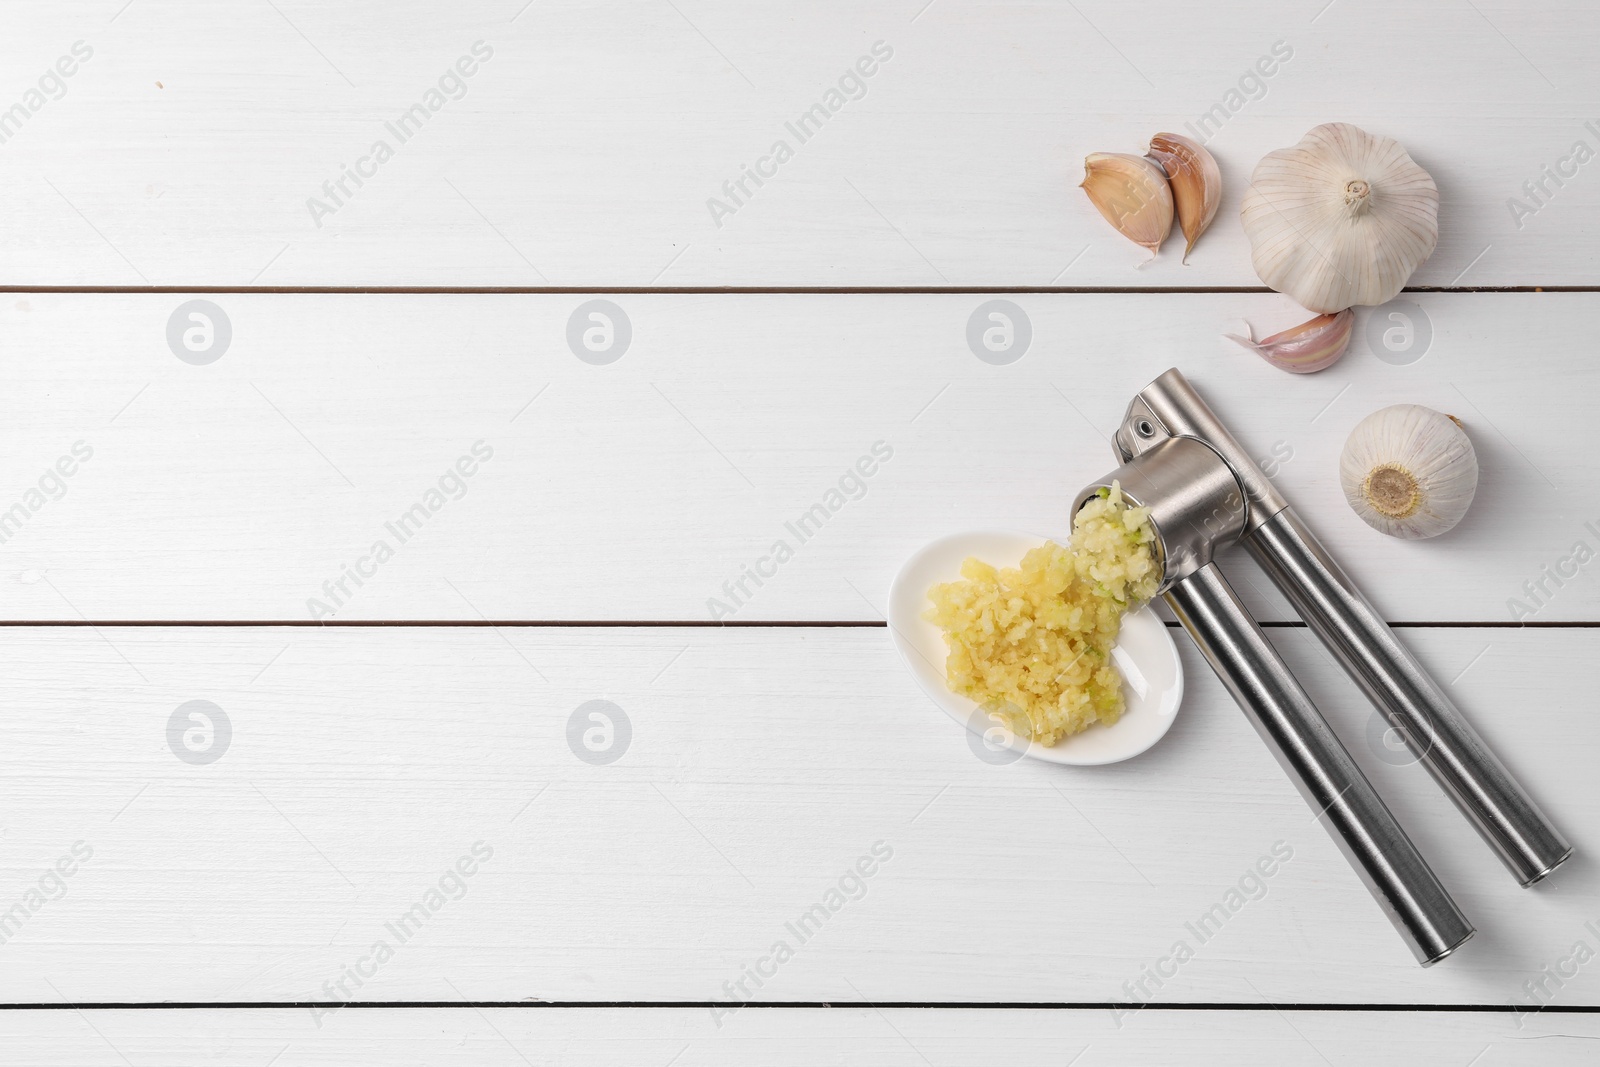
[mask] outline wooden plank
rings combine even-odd
[[[1447,963],[1420,970],[1266,750],[1184,641],[1189,690],[1179,723],[1149,756],[1107,768],[985,764],[900,667],[882,629],[14,628],[0,648],[0,698],[8,709],[3,905],[45,896],[7,937],[0,1002],[329,1002],[341,992],[362,1000],[723,1001],[751,966],[774,972],[749,995],[763,1001],[1373,1003],[1512,1005],[1548,967],[1569,972],[1553,1004],[1600,1004],[1592,964],[1572,974],[1574,944],[1600,940],[1587,814],[1600,804],[1600,744],[1585,694],[1600,630],[1443,629],[1408,634],[1496,749],[1579,845],[1580,858],[1537,890],[1520,890],[1418,766],[1392,765],[1371,730],[1372,711],[1300,631],[1275,631],[1283,651],[1481,933]],[[611,701],[613,763],[598,763],[568,731],[604,727],[579,710],[593,700]],[[1238,886],[1252,898],[1215,929],[1190,927]],[[211,734],[184,739],[192,701],[210,701]],[[47,874],[66,856],[65,895]],[[817,903],[838,905],[825,919],[803,919]],[[1148,967],[1174,973],[1140,991]],[[1164,964],[1183,940],[1194,958]]]
[[[28,295],[0,306],[8,387],[0,429],[0,512],[23,508],[5,525],[3,618],[27,620],[387,619],[876,620],[891,576],[917,546],[955,529],[981,527],[1063,532],[1070,495],[1113,465],[1107,439],[1134,392],[1172,364],[1188,372],[1387,616],[1400,620],[1564,621],[1600,619],[1600,587],[1574,546],[1600,547],[1600,487],[1590,473],[1600,434],[1588,410],[1600,373],[1582,359],[1600,300],[1593,294],[1420,294],[1409,310],[1421,359],[1404,366],[1379,361],[1367,341],[1391,320],[1367,318],[1345,361],[1318,376],[1288,377],[1219,336],[1248,319],[1263,330],[1293,323],[1300,314],[1278,295],[1031,295],[1014,300],[1032,328],[1027,353],[1006,367],[982,362],[968,346],[967,326],[989,297],[978,295],[633,295],[614,298],[632,336],[616,362],[592,366],[568,349],[567,330],[591,296],[233,295],[209,298],[232,331],[227,351],[206,366],[182,362],[168,346],[169,320],[189,329],[186,295]],[[1336,482],[1337,458],[1351,427],[1369,412],[1397,402],[1423,403],[1463,418],[1484,467],[1477,503],[1460,528],[1430,543],[1404,543],[1374,534],[1351,513]],[[1285,618],[1287,608],[1246,560],[1232,564],[1243,592],[1265,618]],[[743,576],[782,539],[794,556],[759,586]],[[819,502],[832,511],[824,528],[795,526]]]
[[[1250,170],[1266,152],[1295,143],[1315,121],[1346,120],[1401,140],[1435,176],[1443,194],[1441,245],[1414,280],[1421,285],[1595,285],[1600,278],[1584,226],[1600,207],[1600,180],[1572,161],[1575,142],[1600,147],[1600,75],[1587,54],[1600,14],[1577,1],[1526,8],[1487,0],[1463,11],[1404,5],[1159,4],[827,3],[792,11],[722,0],[464,5],[287,2],[218,11],[200,0],[131,6],[82,0],[17,11],[0,53],[13,77],[0,104],[25,106],[4,132],[8,195],[0,206],[0,280],[17,285],[843,285],[1172,286],[1257,285],[1237,213]],[[1140,152],[1157,130],[1191,128],[1207,136],[1227,179],[1219,221],[1185,268],[1174,244],[1157,264],[1136,271],[1144,253],[1112,232],[1075,188],[1088,152]],[[830,117],[803,139],[788,128],[819,103]],[[433,106],[416,130],[390,129],[412,105]],[[729,194],[750,166],[774,176]],[[64,56],[75,73],[61,80],[52,71]]]
[[[816,1063],[894,1067],[952,1063],[1014,1067],[1057,1067],[1077,1054],[1084,1065],[1140,1065],[1157,1062],[1231,1065],[1244,1052],[1287,1067],[1356,1062],[1468,1063],[1555,1065],[1585,1063],[1600,1030],[1595,1015],[1537,1015],[1518,1028],[1505,1014],[1227,1011],[1147,1013],[1119,1030],[1103,1011],[982,1011],[843,1008],[748,1011],[718,1030],[701,1009],[380,1009],[343,1012],[317,1030],[302,1011],[12,1011],[0,1016],[0,1028],[19,1061],[46,1067],[122,1062],[201,1067],[224,1063],[276,1063],[284,1067],[364,1067],[404,1062],[512,1067],[529,1064],[796,1065]]]

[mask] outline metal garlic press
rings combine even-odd
[[[1135,396],[1113,440],[1122,465],[1082,491],[1072,511],[1115,481],[1131,504],[1149,508],[1165,600],[1424,967],[1443,959],[1475,931],[1215,565],[1217,552],[1241,542],[1524,887],[1543,879],[1574,851],[1347,576],[1181,373],[1171,368]]]

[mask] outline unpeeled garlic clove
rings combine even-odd
[[[1353,330],[1354,315],[1351,308],[1332,314],[1324,314],[1257,342],[1253,340],[1253,329],[1250,338],[1228,333],[1224,336],[1255,352],[1274,366],[1292,373],[1311,373],[1325,369],[1340,359],[1347,349]]]
[[[1214,219],[1221,201],[1221,180],[1220,169],[1215,159],[1206,148],[1189,138],[1171,133],[1159,133],[1151,140],[1148,155],[1160,165],[1170,182],[1178,220],[1186,239],[1184,263],[1198,239]]]
[[[1353,429],[1340,456],[1340,480],[1348,503],[1363,521],[1382,533],[1411,540],[1437,536],[1454,527],[1466,513],[1475,495],[1479,470],[1473,446],[1457,419],[1418,405],[1395,405],[1371,414]]]
[[[1085,159],[1085,177],[1080,186],[1103,217],[1129,239],[1151,251],[1153,258],[1171,229],[1174,215],[1173,193],[1162,167],[1149,158],[1122,153],[1094,153]]]

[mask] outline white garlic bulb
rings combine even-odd
[[[1417,266],[1431,255],[1437,242],[1439,193],[1433,180],[1393,138],[1377,137],[1345,122],[1316,126],[1295,146],[1267,154],[1256,167],[1240,215],[1252,248],[1252,263],[1263,282],[1314,312],[1333,313],[1354,305],[1380,305],[1397,296]]]
[[[1347,501],[1365,523],[1384,534],[1409,539],[1431,538],[1454,527],[1466,513],[1475,495],[1479,468],[1470,439],[1454,418],[1418,405],[1395,405],[1366,416],[1352,431],[1341,454],[1340,479]]]

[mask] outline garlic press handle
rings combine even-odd
[[[1440,960],[1473,935],[1473,928],[1256,623],[1212,562],[1170,586],[1165,596],[1170,607],[1317,815],[1421,964],[1427,966]]]
[[[1246,533],[1242,542],[1325,645],[1335,653],[1341,664],[1524,887],[1542,879],[1570,856],[1574,848],[1555,828],[1492,751],[1290,507],[1285,507]]]
[[[1539,881],[1574,852],[1572,846],[1546,817],[1335,562],[1188,380],[1174,367],[1136,394],[1113,441],[1124,463],[1163,447],[1173,437],[1192,437],[1213,449],[1231,470],[1248,505],[1238,537],[1387,720],[1406,740],[1421,761],[1523,886]]]

